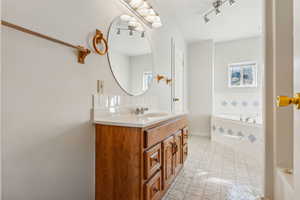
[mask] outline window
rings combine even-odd
[[[230,88],[239,87],[257,87],[257,64],[254,62],[247,62],[249,63],[245,63],[231,64],[229,65],[228,78],[228,84]]]
[[[144,72],[143,75],[143,91],[147,91],[151,84],[153,79],[153,75],[152,72]]]

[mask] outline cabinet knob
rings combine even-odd
[[[159,158],[157,157],[152,157],[151,160],[157,162],[155,163],[159,163]]]
[[[156,193],[160,190],[159,189],[155,187],[152,189],[154,193]]]

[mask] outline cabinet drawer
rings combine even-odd
[[[186,161],[188,154],[188,144],[185,144],[183,147],[182,155],[183,154],[182,156],[183,160],[184,163]]]
[[[160,198],[162,194],[162,180],[161,171],[158,171],[153,178],[151,178],[149,182],[148,182],[144,185],[145,195],[145,200],[156,200],[160,199]]]
[[[159,144],[148,150],[144,153],[144,173],[144,178],[147,179],[151,177],[155,172],[161,168],[162,164],[162,152],[161,144]]]
[[[152,146],[162,141],[169,136],[173,134],[187,126],[187,118],[183,118],[179,119],[176,119],[172,121],[157,127],[149,129],[144,131],[144,147],[147,148]]]
[[[183,131],[183,145],[187,144],[188,142],[189,132],[188,128],[184,128]]]

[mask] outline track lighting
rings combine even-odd
[[[133,30],[131,29],[129,33],[130,36],[133,36]]]
[[[234,0],[229,0],[229,4],[232,5],[237,1]]]
[[[214,0],[214,2],[212,4],[212,8],[211,8],[203,14],[204,22],[207,23],[210,21],[209,15],[213,14],[214,12],[217,15],[221,13],[221,9],[224,5],[225,3],[229,3],[229,5],[232,5],[238,1],[236,0]]]
[[[205,24],[206,22],[207,24],[210,20],[206,14],[204,17]]]

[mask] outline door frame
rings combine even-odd
[[[172,36],[171,41],[171,74],[172,80],[175,80],[175,66],[176,42],[174,38]],[[184,111],[185,109],[185,103],[186,105],[185,96],[185,76],[186,71],[185,68],[186,64],[185,63],[185,56],[183,52],[183,76],[182,74],[183,80],[182,79],[183,83],[182,89],[183,87],[182,96],[182,104]],[[174,112],[175,110],[175,103],[173,100],[175,97],[175,86],[174,82],[172,82],[171,87],[171,111]]]
[[[264,111],[265,127],[264,125],[265,133],[265,196],[271,200],[275,198],[275,176],[277,169],[281,162],[284,162],[282,158],[292,158],[293,140],[293,134],[291,121],[293,112],[292,109],[284,112],[290,112],[286,118],[282,118],[282,114],[287,114],[282,112],[276,105],[276,95],[293,95],[293,45],[293,40],[291,36],[293,35],[293,0],[263,0],[264,16],[264,23],[263,27],[264,31],[265,67],[263,95],[264,103]],[[284,80],[280,79],[280,75],[282,75],[284,69]],[[283,150],[281,146],[290,147]],[[284,129],[284,134],[281,130],[286,127],[288,130]],[[292,160],[291,163],[287,163],[287,165],[293,165]],[[288,146],[290,143],[291,147]]]

